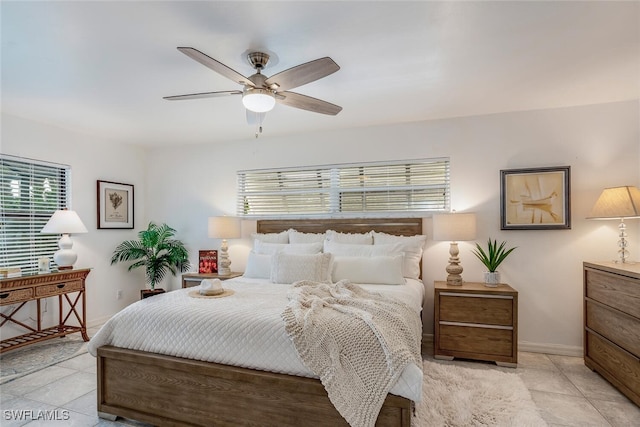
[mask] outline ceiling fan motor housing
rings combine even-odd
[[[252,67],[260,72],[260,70],[264,69],[268,62],[270,57],[268,54],[261,52],[252,52],[247,54],[247,58]]]

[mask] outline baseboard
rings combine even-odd
[[[555,344],[541,343],[535,343],[524,341],[518,341],[518,350],[524,352],[540,353],[569,356],[576,356],[578,357],[583,356],[583,346],[572,346]],[[434,334],[422,334],[422,340],[423,346],[426,345],[433,344]]]
[[[90,328],[97,327],[101,326],[109,320],[112,316],[102,316],[104,317],[92,319],[87,321],[87,328]]]
[[[574,356],[578,357],[583,356],[583,346],[573,346],[556,344],[540,343],[535,343],[523,341],[518,341],[518,351],[540,353],[569,356]]]

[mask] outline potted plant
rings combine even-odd
[[[159,226],[150,221],[147,229],[138,233],[139,240],[131,240],[123,242],[114,250],[111,260],[112,265],[120,262],[135,261],[129,266],[128,271],[144,266],[146,270],[146,281],[153,291],[156,285],[162,281],[169,271],[175,276],[178,271],[185,272],[190,269],[187,250],[182,242],[173,238],[176,231],[172,228],[165,224]]]
[[[476,257],[484,264],[488,271],[484,275],[485,285],[489,287],[496,287],[500,282],[500,274],[497,270],[498,267],[516,247],[506,249],[506,242],[503,241],[498,247],[497,241],[489,238],[488,242],[488,246],[486,251],[476,242],[476,249],[472,251]]]

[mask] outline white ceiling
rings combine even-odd
[[[246,76],[254,72],[242,55],[250,49],[266,49],[278,57],[263,73],[269,75],[308,61],[329,55],[342,69],[323,79],[293,90],[343,106],[338,116],[328,116],[279,105],[265,117],[264,134],[271,136],[392,123],[640,99],[640,2],[435,2],[361,1],[340,2],[100,1],[1,1],[2,112],[113,140],[150,146],[159,145],[215,142],[253,138],[254,128],[247,125],[240,96],[168,102],[162,96],[242,88],[179,52],[176,46],[193,46]]]

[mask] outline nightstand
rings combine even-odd
[[[460,286],[449,286],[443,281],[436,281],[434,285],[435,294],[434,299],[434,358],[439,359],[451,360],[455,357],[496,362],[500,366],[517,367],[517,322],[518,292],[507,284],[501,284],[496,287],[486,287],[483,283],[465,282]]]
[[[220,275],[217,273],[208,273],[204,274],[196,273],[187,273],[182,275],[182,288],[186,288],[195,286],[199,286],[201,281],[205,279],[219,279],[222,281],[237,277],[242,276],[243,273],[237,272],[233,272],[228,275]]]

